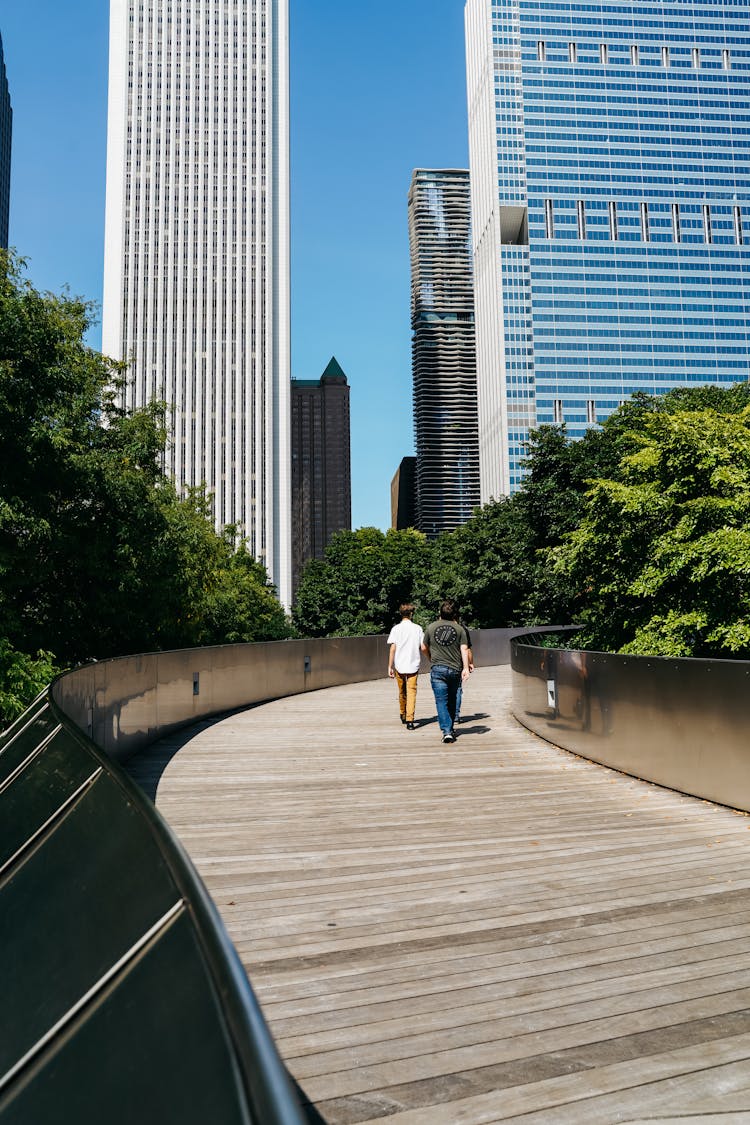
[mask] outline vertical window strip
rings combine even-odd
[[[722,52],[722,64],[724,69],[727,70],[731,68],[731,61],[730,50],[726,48]]]
[[[546,42],[540,39],[537,43],[537,56],[539,61],[546,61]]]
[[[574,64],[577,60],[577,47],[575,42],[568,42],[568,47],[569,61]]]
[[[700,54],[700,48],[694,47],[692,50],[692,64],[695,69],[700,68],[701,63]]]
[[[642,202],[640,206],[641,226],[642,240],[646,242],[650,241],[648,206],[647,202]]]
[[[592,425],[596,423],[597,419],[596,406],[595,400],[587,400],[587,422]]]
[[[632,44],[630,48],[630,56],[632,65],[639,65],[639,49],[638,45]]]
[[[585,203],[583,200],[577,200],[577,207],[578,238],[582,240],[586,238],[586,226]]]
[[[610,201],[608,205],[610,234],[610,239],[615,242],[618,238],[617,209],[616,201]]]
[[[675,243],[681,243],[681,230],[679,204],[674,202],[671,206],[673,233],[673,238]]]
[[[551,199],[546,199],[544,204],[545,214],[545,224],[546,238],[550,239],[554,238],[554,224],[553,203]]]
[[[734,214],[735,242],[736,240],[737,245],[743,245],[744,241],[741,206],[735,205],[733,210]]]
[[[708,244],[712,244],[712,229],[710,207],[707,203],[702,206],[704,233],[705,242]]]
[[[661,56],[662,66],[666,67],[670,67],[670,55],[668,46],[662,46],[661,51]]]
[[[608,60],[608,45],[602,42],[599,47],[599,51],[600,63],[607,64]]]
[[[562,424],[564,420],[563,409],[563,403],[561,399],[555,399],[553,402],[553,418],[555,424]]]

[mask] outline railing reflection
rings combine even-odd
[[[532,632],[512,642],[513,712],[519,721],[546,740],[589,759],[663,786],[750,812],[750,750],[747,733],[750,693],[750,661],[679,659],[627,656],[564,648],[549,648],[538,644]]]

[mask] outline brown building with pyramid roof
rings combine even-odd
[[[294,599],[304,566],[310,559],[321,558],[335,531],[351,529],[350,417],[349,410],[349,388],[346,376],[334,357],[319,380],[291,380],[292,517],[292,586]]]

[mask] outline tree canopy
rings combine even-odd
[[[180,496],[162,468],[167,438],[167,408],[158,402],[130,413],[117,406],[116,389],[126,376],[121,368],[85,344],[93,313],[91,305],[72,296],[39,293],[25,277],[22,262],[5,255],[0,263],[0,442],[4,451],[0,471],[0,645],[0,693],[26,675],[24,698],[53,667],[137,651],[241,640],[271,639],[289,635],[290,627],[262,566],[253,559],[233,529],[220,536],[212,528],[210,499],[201,488]]]
[[[293,613],[294,624],[302,635],[313,636],[374,634],[389,630],[400,603],[410,601],[429,563],[430,547],[424,535],[412,530],[382,532],[372,527],[335,533],[322,559],[311,560],[304,570]]]
[[[731,391],[723,398],[679,395],[640,416],[638,429],[620,430],[624,451],[615,473],[591,483],[580,525],[553,554],[556,571],[570,580],[579,592],[579,619],[586,625],[580,640],[589,647],[640,654],[680,656],[750,656],[750,410],[746,392]]]
[[[635,395],[579,441],[570,441],[563,426],[543,426],[529,436],[525,483],[512,497],[490,501],[462,526],[429,542],[412,532],[381,533],[368,528],[338,536],[322,561],[311,563],[303,575],[295,617],[298,629],[314,635],[384,631],[393,621],[400,600],[415,600],[420,621],[432,617],[443,597],[458,598],[466,624],[481,627],[580,622],[586,627],[575,642],[608,650],[670,655],[750,655],[747,594],[750,551],[748,524],[750,384],[729,387],[706,386],[677,389],[661,396]]]

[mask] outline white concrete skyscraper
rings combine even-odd
[[[213,494],[216,527],[236,523],[267,570],[286,604],[291,599],[290,476],[288,0],[111,0],[110,57],[103,351],[129,363],[125,405],[132,407],[163,399],[170,406],[170,439],[167,468],[179,486],[206,484]]]

